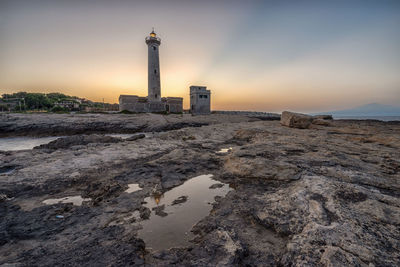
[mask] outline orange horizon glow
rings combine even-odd
[[[154,25],[157,36],[161,38],[160,55],[161,90],[163,97],[172,96],[184,98],[184,108],[189,108],[189,85],[202,85],[211,90],[211,104],[213,110],[246,110],[276,112],[284,110],[315,112],[347,108],[374,102],[395,105],[400,104],[400,55],[398,31],[400,27],[400,5],[395,2],[388,4],[348,4],[337,7],[328,3],[298,4],[286,5],[268,3],[263,1],[245,1],[189,2],[174,1],[156,4],[144,1],[122,1],[114,5],[106,1],[88,1],[84,3],[56,3],[52,1],[40,0],[34,2],[4,0],[0,9],[0,94],[22,91],[47,93],[57,92],[101,102],[118,103],[119,94],[147,96],[147,47],[144,40]],[[151,12],[152,21],[147,20]]]

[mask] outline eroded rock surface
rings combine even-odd
[[[248,121],[260,121],[256,118],[240,115],[224,115],[222,114],[210,116],[192,116],[188,114],[179,115],[175,114],[165,115],[144,113],[140,114],[50,114],[44,113],[42,114],[0,114],[0,137],[9,136],[47,136],[68,135],[101,133],[125,133],[148,132],[157,132],[175,130],[188,127],[199,127],[210,124],[218,124],[224,122],[231,122],[229,123]]]
[[[388,123],[373,121],[331,121],[330,127],[316,125],[306,130],[283,127],[276,121],[248,121],[244,119],[240,122],[224,122],[157,133],[147,138],[139,139],[134,142],[98,143],[57,149],[50,154],[40,149],[0,153],[0,166],[19,166],[13,172],[0,174],[0,195],[5,195],[0,204],[0,264],[28,266],[79,266],[83,265],[100,266],[108,265],[211,266],[219,265],[260,266],[399,266],[400,259],[400,123]],[[213,174],[213,178],[234,188],[223,198],[217,198],[209,215],[197,223],[192,230],[196,237],[189,247],[154,252],[147,250],[145,244],[137,235],[142,221],[149,218],[151,211],[143,205],[144,199],[156,191],[161,193],[183,183],[187,179],[202,174]],[[43,205],[42,200],[50,198],[61,198],[71,194],[93,199],[78,206],[66,203]],[[124,192],[131,183],[139,184],[142,190],[131,193]],[[214,153],[222,147],[231,147],[230,153]],[[216,118],[211,115],[208,120],[216,122]],[[158,214],[164,215],[161,207]]]
[[[39,145],[41,146],[34,147],[34,149],[62,149],[69,148],[73,146],[81,146],[86,145],[92,143],[115,143],[124,141],[120,138],[102,135],[94,134],[92,135],[77,135],[66,137],[59,138],[47,144]]]

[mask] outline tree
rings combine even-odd
[[[30,93],[26,95],[25,99],[25,103],[28,109],[47,109],[52,107],[53,105],[46,95],[41,93]]]

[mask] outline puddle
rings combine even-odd
[[[14,151],[32,149],[37,146],[50,143],[50,142],[55,140],[59,138],[66,137],[64,136],[49,136],[45,137],[10,137],[0,138],[0,150],[5,151]],[[124,139],[126,139],[132,136],[141,133],[136,133],[132,134],[104,134],[107,136],[118,137]],[[149,133],[143,133],[148,137],[152,134]]]
[[[16,168],[15,166],[3,166],[5,167],[0,167],[0,174],[9,174],[13,173]]]
[[[138,185],[140,184],[128,184],[128,187],[130,187],[126,190],[124,191],[127,193],[131,193],[142,190],[142,188]]]
[[[156,251],[176,247],[183,247],[189,245],[189,240],[193,239],[194,235],[190,231],[195,224],[209,214],[212,208],[212,204],[216,196],[224,197],[231,189],[228,184],[222,184],[222,186],[210,188],[211,186],[220,182],[212,179],[212,174],[207,175],[203,175],[190,179],[183,184],[168,191],[161,195],[148,197],[143,201],[148,202],[144,205],[151,210],[150,219],[141,221],[142,229],[138,232],[139,237],[145,241],[146,247]]]
[[[232,148],[233,147],[228,147],[230,148],[223,148],[216,152],[216,153],[221,154],[223,154],[231,152]]]
[[[5,151],[14,151],[21,150],[32,149],[37,146],[44,144],[46,144],[59,138],[63,136],[52,136],[50,137],[12,137],[0,138],[0,150]]]
[[[48,199],[43,201],[43,203],[47,205],[51,205],[59,203],[72,203],[72,204],[77,206],[81,206],[83,202],[89,201],[92,199],[88,198],[83,198],[80,196],[68,196],[70,197],[66,197],[57,199]]]

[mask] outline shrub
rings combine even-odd
[[[56,113],[68,113],[69,111],[68,109],[63,107],[57,106],[53,107],[50,111]]]

